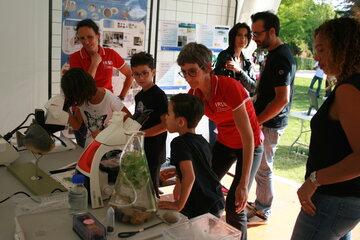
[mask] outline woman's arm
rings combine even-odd
[[[242,141],[243,147],[243,156],[242,173],[240,181],[236,190],[235,202],[236,206],[236,211],[239,212],[245,208],[248,196],[248,191],[247,187],[249,182],[250,171],[253,160],[254,148],[254,137],[251,125],[246,109],[246,99],[243,104],[233,111],[234,120]]]
[[[238,69],[238,70],[235,75],[236,79],[240,80],[240,81],[246,90],[247,90],[251,93],[255,93],[257,84],[255,72],[253,64],[250,63],[252,62],[247,62],[248,66],[247,64],[248,69]]]
[[[94,53],[90,53],[91,61],[91,63],[87,72],[88,72],[94,79],[97,71],[97,69],[102,60],[101,56],[96,52],[92,52]]]
[[[360,120],[360,116],[359,105],[354,103],[360,103],[360,91],[348,84],[345,84],[338,87],[336,91],[335,101],[330,111],[330,116],[336,120],[340,121],[340,123],[344,130],[348,141],[353,151],[353,152],[337,163],[331,166],[316,171],[316,180],[321,185],[326,185],[346,181],[360,176],[360,166],[359,162],[360,156],[360,130],[359,126]],[[315,215],[316,208],[311,199],[317,188],[317,187],[308,177],[306,180],[297,192],[299,200],[302,206],[302,208],[308,215]]]
[[[128,65],[126,64],[119,69],[119,71],[125,76],[125,80],[123,86],[123,87],[119,96],[119,97],[122,101],[125,97],[132,84],[133,80],[132,71]]]

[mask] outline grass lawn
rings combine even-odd
[[[290,179],[294,180],[298,182],[302,182],[304,178],[307,155],[306,155],[308,151],[307,147],[297,147],[290,150],[290,146],[295,140],[298,135],[299,135],[301,123],[300,120],[290,117],[289,122],[284,134],[280,139],[277,151],[276,150],[275,157],[274,168],[275,174]],[[307,111],[309,104],[307,94],[308,87],[311,79],[303,78],[295,78],[294,94],[293,101],[291,111]],[[302,135],[300,142],[309,144],[310,132]],[[309,122],[305,122],[305,129],[309,129]]]

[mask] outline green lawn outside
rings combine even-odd
[[[289,122],[284,134],[281,138],[275,156],[274,168],[275,174],[286,178],[294,180],[298,182],[302,182],[304,178],[306,161],[307,159],[307,147],[298,147],[291,150],[290,146],[295,140],[298,135],[299,135],[301,123],[300,120],[290,117]],[[309,104],[307,94],[308,87],[311,79],[305,78],[295,78],[294,94],[293,101],[291,111],[307,111]],[[310,132],[304,134],[300,139],[302,143],[309,143],[310,136]],[[305,122],[305,128],[309,130],[309,122]]]

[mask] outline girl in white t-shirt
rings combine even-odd
[[[111,118],[114,111],[122,111],[126,113],[125,119],[126,118],[131,115],[128,109],[124,105],[121,100],[108,90],[100,87],[96,87],[95,82],[91,75],[87,73],[82,68],[72,68],[64,74],[61,80],[61,87],[66,99],[73,107],[73,114],[70,114],[68,122],[74,130],[78,130],[84,121],[87,128],[90,132],[92,138],[95,138],[99,132],[107,126]]]

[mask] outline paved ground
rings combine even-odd
[[[315,71],[313,70],[300,70],[296,72],[296,77],[300,77],[312,79],[315,73]]]
[[[248,228],[248,240],[289,240],[291,236],[293,227],[297,216],[300,209],[300,205],[297,199],[296,192],[300,184],[281,177],[275,176],[274,180],[276,193],[272,209],[273,213],[267,225]],[[360,240],[360,226],[358,225],[352,232],[353,240]],[[223,185],[229,187],[232,180],[231,177],[226,175],[222,180]],[[256,185],[254,182],[254,185],[250,191],[249,200],[253,201],[255,197],[255,189]],[[172,187],[161,188],[167,194],[172,194]],[[168,197],[172,197],[168,195]]]

